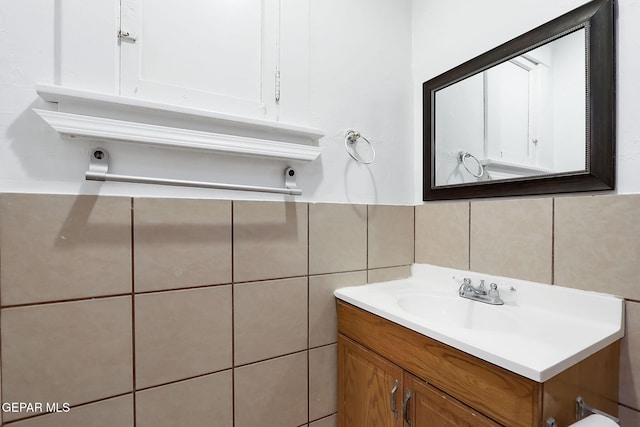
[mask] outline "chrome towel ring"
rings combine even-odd
[[[375,160],[376,154],[375,150],[373,146],[369,140],[360,134],[360,132],[352,130],[346,130],[344,141],[345,149],[350,156],[355,160],[361,163],[366,164],[370,164]],[[357,155],[355,149],[357,142],[361,137],[369,146],[371,150],[372,154],[371,158],[368,160],[364,160]]]
[[[468,152],[460,151],[458,154],[458,159],[462,164],[467,171],[473,176],[477,178],[481,178],[484,174],[484,167],[477,157],[473,156],[472,154]],[[478,173],[473,172],[469,167],[466,162],[467,158],[472,158],[477,164]]]

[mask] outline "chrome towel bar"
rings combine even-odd
[[[204,188],[230,190],[247,191],[296,195],[302,195],[302,190],[297,188],[296,179],[296,171],[291,167],[287,167],[284,172],[285,178],[285,188],[281,188],[230,184],[183,180],[169,179],[112,174],[108,173],[109,165],[109,155],[107,151],[99,147],[93,149],[90,154],[89,168],[85,175],[86,180],[150,184]]]

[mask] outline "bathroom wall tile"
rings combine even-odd
[[[308,422],[308,378],[307,351],[242,367],[235,369],[234,387],[235,399],[235,427],[261,427],[265,426],[294,427],[299,426]]]
[[[411,268],[410,264],[405,266],[401,266],[368,270],[368,283],[374,283],[407,278],[411,276]]]
[[[423,263],[464,270],[469,269],[469,202],[455,202],[453,203],[429,203],[417,206],[415,212],[416,218],[415,259],[416,263]]]
[[[369,205],[368,210],[368,269],[412,264],[414,260],[414,206],[397,206]]]
[[[364,270],[360,272],[343,273],[318,276],[311,276],[309,279],[309,347],[315,347],[330,344],[337,342],[337,322],[336,299],[332,292],[341,287],[361,285],[366,284],[367,274]]]
[[[240,365],[307,349],[307,277],[278,280],[238,284],[234,285],[234,303],[235,365]]]
[[[136,427],[164,427],[187,426],[191,427],[228,426],[233,426],[233,393],[232,374],[230,370],[218,373],[145,390],[136,393]]]
[[[0,262],[1,299],[4,306],[10,305],[108,295],[121,294],[131,292],[131,214],[129,198],[115,197],[20,194],[1,194],[0,199],[0,251],[2,255]]]
[[[620,426],[625,427],[640,426],[640,412],[620,405],[619,407],[619,412],[618,416],[621,421]]]
[[[132,391],[132,318],[131,297],[110,298],[2,309],[2,395],[6,402],[66,402],[75,405]],[[4,420],[19,418],[21,414],[4,413]]]
[[[231,283],[231,201],[214,200],[168,199],[150,199],[143,198],[134,200],[134,236],[135,288],[137,292],[227,283]]]
[[[640,358],[637,356],[640,355],[640,303],[627,301],[625,306],[626,312],[626,323],[625,336],[622,341],[620,360],[619,391],[619,402],[630,407],[640,410]]]
[[[310,427],[337,427],[337,415],[333,415],[310,423]]]
[[[549,198],[539,199],[496,200],[471,203],[470,270],[492,274],[546,283],[552,283],[552,212],[553,200]]]
[[[337,412],[337,391],[338,387],[337,380],[337,344],[327,346],[309,350],[309,416],[312,421]]]
[[[640,300],[640,288],[637,284],[640,273],[640,223],[637,219],[640,208],[640,195],[619,195],[615,196],[565,197],[555,199],[555,269],[554,284],[589,290],[613,293],[628,298]]]
[[[120,427],[133,427],[134,423],[133,416],[133,398],[131,394],[123,396],[77,407],[72,407],[70,411],[66,413],[54,413],[16,422],[10,425],[16,427],[111,427],[117,426]]]
[[[309,204],[309,274],[319,274],[367,269],[367,205],[332,204]]]
[[[238,282],[289,277],[306,275],[308,270],[308,218],[307,211],[308,207],[307,203],[233,201],[234,276],[234,281]]]
[[[214,286],[214,287],[135,295],[136,373],[136,385],[138,389],[230,368],[232,364],[232,294],[230,285]]]

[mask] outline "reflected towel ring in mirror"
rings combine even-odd
[[[369,140],[360,134],[360,132],[352,130],[347,130],[345,133],[344,143],[345,149],[350,156],[355,160],[361,163],[366,164],[370,164],[375,160],[376,154],[375,150],[373,146]],[[371,150],[372,154],[371,158],[369,160],[365,160],[359,157],[355,149],[357,142],[361,137],[369,146]]]
[[[483,177],[484,173],[484,167],[478,159],[478,158],[474,156],[468,152],[460,151],[458,154],[458,158],[466,170],[473,176],[477,178]],[[477,163],[478,173],[473,172],[469,167],[465,161],[467,158],[472,158]]]

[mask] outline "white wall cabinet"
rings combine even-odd
[[[279,0],[183,0],[179,2],[151,0],[121,0],[121,32],[129,35],[121,38],[121,95],[248,116],[276,119],[275,80],[276,76],[279,21]]]
[[[66,0],[60,3],[59,59],[57,84],[74,88],[108,93],[125,97],[275,121],[281,120],[306,124],[308,120],[309,64],[309,9],[308,0],[184,0],[179,2],[167,0],[100,0],[90,5],[77,0]],[[81,24],[80,16],[90,16],[91,26]],[[281,92],[285,92],[286,100],[281,104]],[[101,11],[99,16],[90,12],[95,9]],[[100,64],[99,74],[92,64]]]

